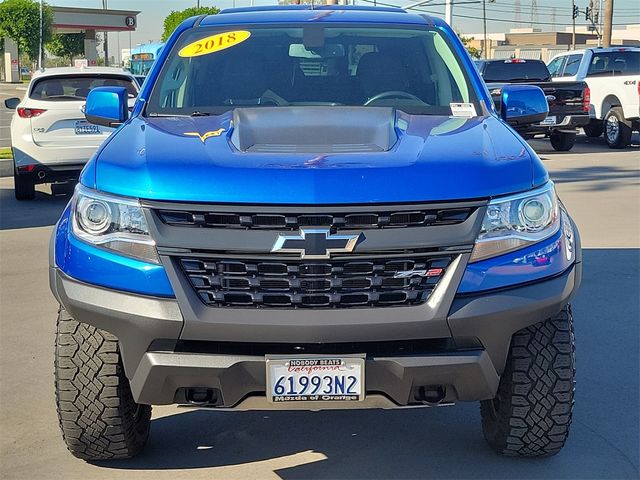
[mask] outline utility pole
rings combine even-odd
[[[486,0],[482,0],[483,16],[483,33],[484,37],[483,42],[483,55],[486,60],[488,58],[487,49],[487,32],[486,11]]]
[[[613,17],[613,0],[605,0],[604,5],[604,22],[603,43],[603,47],[607,48],[611,46],[612,27]]]
[[[451,26],[453,26],[452,20],[452,16],[453,0],[445,0],[445,22]]]

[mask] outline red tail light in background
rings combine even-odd
[[[46,112],[46,109],[28,108],[19,107],[17,110],[18,115],[22,118],[31,118],[36,117],[42,114],[42,113]]]
[[[583,111],[588,113],[590,109],[590,91],[589,87],[585,87],[583,99]]]

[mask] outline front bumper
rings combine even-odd
[[[75,319],[108,331],[118,337],[125,369],[136,401],[147,404],[168,404],[184,402],[185,389],[206,388],[216,391],[215,406],[226,408],[262,408],[275,406],[264,402],[266,368],[264,355],[226,350],[216,342],[196,342],[188,348],[180,341],[184,320],[177,300],[122,292],[86,284],[70,278],[54,266],[50,271],[51,288],[58,300]],[[347,407],[393,407],[420,404],[416,397],[416,390],[422,386],[442,385],[446,387],[445,402],[474,401],[492,398],[495,394],[513,333],[554,315],[564,307],[578,287],[581,279],[581,263],[577,262],[561,275],[532,284],[510,289],[455,297],[446,320],[450,336],[444,338],[437,332],[424,331],[424,338],[435,341],[421,350],[415,349],[409,353],[377,354],[373,351],[367,353],[365,370],[368,402]],[[389,310],[370,311],[369,316],[388,316]],[[360,342],[355,348],[361,350],[374,343]],[[304,408],[327,408],[323,403],[317,406],[306,404]],[[292,408],[287,402],[283,408]]]

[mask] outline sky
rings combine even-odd
[[[562,30],[571,25],[571,0],[491,0],[486,0],[487,24],[487,32],[505,32],[514,27],[536,27],[545,30]],[[139,11],[137,29],[131,36],[132,46],[159,40],[163,30],[163,20],[172,10],[180,10],[196,5],[196,1],[186,0],[108,0],[108,8]],[[482,31],[482,0],[454,0],[453,20],[454,28],[461,33],[477,33]],[[640,23],[640,2],[636,0],[614,0],[614,28],[624,28],[624,25]],[[102,0],[48,0],[49,4],[57,6],[71,6],[89,8],[102,8]],[[200,0],[201,6],[215,6],[221,9],[236,6],[250,6],[251,0]],[[110,53],[130,46],[128,33],[110,33],[109,38]],[[422,7],[427,13],[444,16],[444,0],[431,0],[429,5]],[[412,0],[376,0],[380,4],[406,5]],[[574,0],[581,13],[589,3],[589,0]],[[275,4],[277,0],[252,0],[257,5],[266,5]],[[576,26],[586,25],[583,12],[576,20]],[[373,0],[355,0],[356,4],[365,5],[372,4]],[[536,3],[537,14],[532,20],[532,1]],[[516,14],[519,3],[520,14]]]

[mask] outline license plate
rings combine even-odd
[[[556,123],[556,116],[548,116],[539,124],[544,125],[555,125]]]
[[[274,355],[266,357],[267,399],[272,402],[323,401],[321,402],[341,401],[352,402],[364,400],[365,395],[364,380],[364,371],[365,359],[363,355],[313,356],[298,357]]]
[[[76,122],[75,127],[75,135],[92,134],[100,134],[102,133],[98,125],[94,125],[87,122]]]

